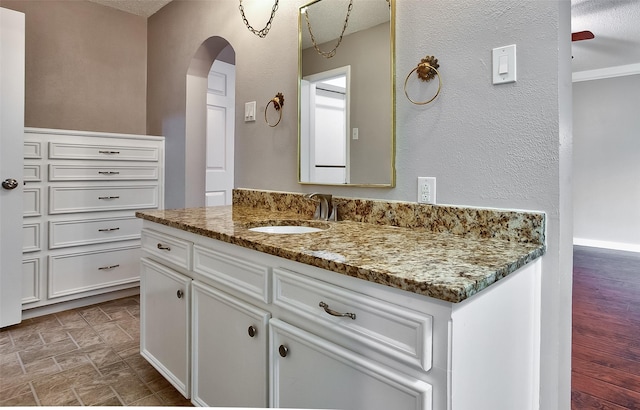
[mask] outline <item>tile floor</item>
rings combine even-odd
[[[114,406],[191,406],[190,402],[182,397],[139,353],[139,298],[135,296],[26,320],[21,324],[0,329],[0,406],[60,406],[83,405]]]

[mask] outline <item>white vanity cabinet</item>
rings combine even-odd
[[[23,278],[22,293],[23,315],[36,315],[39,310],[45,312],[61,310],[137,293],[139,283],[140,235],[142,223],[135,215],[135,210],[163,208],[164,191],[164,137],[35,128],[26,128],[24,134]]]
[[[271,314],[233,296],[207,285],[194,281],[192,296],[193,315],[192,366],[193,371],[192,392],[192,400],[195,405],[206,407],[252,407],[263,408],[267,406],[268,371],[268,336],[267,325]]]
[[[270,323],[272,356],[271,373],[271,407],[329,409],[355,409],[380,410],[393,409],[428,410],[432,409],[431,384],[409,377],[318,336],[274,318]]]
[[[143,261],[142,310],[155,309],[145,301],[169,280],[161,277],[168,270],[191,282],[190,320],[179,319],[191,325],[186,335],[170,343],[176,356],[180,353],[179,369],[185,369],[183,350],[190,340],[190,374],[184,394],[198,406],[251,407],[337,408],[346,410],[397,409],[423,410],[438,409],[460,410],[537,409],[539,350],[539,296],[540,262],[535,261],[478,294],[460,303],[452,303],[343,275],[144,220],[143,249],[149,261]],[[144,311],[141,316],[143,351],[149,339],[171,331],[174,321],[170,313],[157,313],[166,320],[150,320]],[[174,357],[155,356],[149,361],[159,369],[170,368]],[[166,299],[175,298],[176,287],[166,286]],[[173,257],[174,244],[182,245],[175,248],[180,256]]]
[[[189,349],[190,333],[190,305],[191,279],[147,258],[142,258],[141,263],[141,294],[140,300],[141,306],[141,332],[140,336],[141,354],[147,360],[186,397],[189,397],[190,381],[190,353]]]

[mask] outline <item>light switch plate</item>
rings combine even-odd
[[[516,82],[517,78],[516,51],[516,44],[506,46],[493,49],[492,57],[493,63],[492,69],[493,77],[493,84],[500,84]]]
[[[251,101],[253,102],[249,102],[245,103],[245,110],[244,121],[246,122],[255,121],[256,119],[256,101]]]

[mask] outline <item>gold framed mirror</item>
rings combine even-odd
[[[395,0],[317,0],[299,8],[298,121],[298,146],[299,182],[303,184],[379,187],[395,187]]]

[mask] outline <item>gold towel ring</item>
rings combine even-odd
[[[265,112],[264,115],[265,121],[270,127],[274,127],[278,125],[282,118],[282,108],[284,104],[284,98],[283,94],[279,92],[280,93],[277,93],[275,97],[268,102],[265,108]],[[273,103],[275,110],[279,112],[279,116],[278,120],[274,125],[270,124],[267,118],[267,112],[268,108],[271,103]]]
[[[427,56],[421,60],[421,61],[407,76],[404,83],[404,91],[405,95],[410,102],[417,105],[425,105],[434,101],[441,91],[442,83],[440,74],[438,70],[439,66],[438,61],[434,56]],[[420,80],[427,82],[438,76],[438,89],[434,96],[429,100],[421,102],[416,102],[409,97],[407,90],[407,84],[410,77],[416,71]]]

